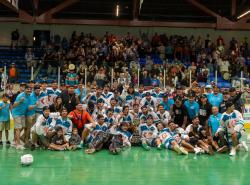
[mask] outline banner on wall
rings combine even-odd
[[[246,123],[249,124],[250,124],[250,104],[246,104],[245,106],[245,110],[243,116],[245,123],[246,125]]]

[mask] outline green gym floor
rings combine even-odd
[[[162,184],[175,185],[242,185],[250,185],[249,175],[250,171],[250,157],[248,152],[241,151],[234,157],[230,157],[226,154],[216,154],[213,156],[203,155],[197,156],[193,154],[186,156],[179,156],[172,151],[164,150],[159,151],[155,149],[149,151],[145,151],[139,147],[134,147],[124,151],[119,155],[111,155],[106,150],[90,155],[85,154],[83,150],[77,151],[65,151],[61,152],[37,150],[33,151],[26,150],[22,151],[18,151],[12,148],[7,148],[4,146],[0,148],[0,185],[60,185],[72,185],[70,184],[80,185],[84,184],[89,185],[154,185]],[[29,153],[34,156],[34,162],[31,166],[23,167],[20,164],[20,156]]]

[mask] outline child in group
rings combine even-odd
[[[80,145],[81,141],[81,137],[79,136],[77,128],[73,128],[72,130],[72,134],[69,140],[69,150],[75,150],[79,148],[81,148]]]
[[[155,141],[157,148],[159,149],[163,147],[167,149],[168,149],[172,150],[176,152],[180,155],[180,154],[184,154],[187,155],[188,153],[184,148],[179,145],[175,139],[171,135],[168,128],[164,128],[164,125],[162,123],[158,123],[157,125],[158,131],[158,136]]]
[[[57,127],[56,128],[56,135],[52,137],[51,144],[50,142],[49,149],[50,149],[58,151],[62,151],[68,149],[68,145],[69,146],[64,136],[63,132],[63,128],[59,126]]]
[[[2,138],[2,132],[5,131],[6,143],[8,145],[10,145],[9,137],[10,123],[10,111],[11,107],[9,102],[8,104],[8,101],[9,99],[7,94],[3,94],[2,97],[2,102],[0,102],[0,146],[3,145]]]
[[[153,147],[155,143],[155,139],[157,136],[158,131],[157,130],[156,125],[155,127],[153,117],[152,115],[148,115],[146,123],[140,124],[139,127],[139,134],[141,137],[142,145],[145,150],[150,150],[152,146]]]

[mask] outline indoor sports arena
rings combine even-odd
[[[250,0],[244,0],[21,0],[0,0],[0,185],[116,185],[149,185],[153,184],[186,185],[249,185],[250,109],[250,39]]]

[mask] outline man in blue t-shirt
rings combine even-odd
[[[20,142],[20,135],[21,131],[25,128],[25,124],[26,116],[29,104],[29,97],[31,92],[31,88],[27,85],[25,85],[25,91],[19,94],[16,99],[13,105],[12,115],[14,120],[14,124],[15,134],[14,138],[16,147],[18,149],[24,149]]]
[[[199,105],[195,100],[195,94],[193,93],[191,93],[187,96],[189,97],[188,100],[187,99],[184,103],[184,105],[186,109],[188,114],[189,122],[191,122],[195,116],[198,116],[199,112]]]
[[[213,93],[212,93],[208,96],[208,100],[211,105],[213,106],[220,107],[220,105],[223,101],[223,96],[220,92],[219,94],[219,90],[218,87],[214,87]]]
[[[38,85],[34,86],[34,90],[30,95],[29,97],[28,108],[26,115],[27,117],[26,116],[25,133],[24,137],[25,141],[25,145],[26,143],[27,145],[30,138],[30,131],[31,127],[35,124],[37,116],[36,115],[36,110],[38,103],[40,92],[40,87],[41,86]]]
[[[222,115],[219,111],[218,107],[214,106],[213,108],[212,106],[212,115],[209,116],[208,121],[209,132],[210,138],[210,142],[211,142],[213,147],[219,152],[222,153],[226,151],[226,149],[224,148],[219,148],[218,141],[219,141],[219,137],[217,136],[216,138],[215,134],[217,131],[220,125],[220,122]],[[220,146],[222,147],[221,144]]]

